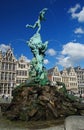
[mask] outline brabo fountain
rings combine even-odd
[[[40,85],[44,85],[48,83],[48,80],[46,70],[44,66],[43,65],[45,53],[46,49],[47,49],[48,41],[46,41],[43,45],[41,38],[41,36],[39,32],[41,29],[41,21],[45,20],[44,15],[47,10],[47,8],[45,8],[41,11],[40,12],[38,18],[38,19],[33,26],[28,24],[25,26],[28,27],[35,29],[36,27],[38,28],[35,34],[31,37],[29,41],[27,41],[29,47],[30,47],[34,57],[31,62],[31,67],[29,75],[30,79],[30,83],[33,82],[34,84],[38,83]]]
[[[78,113],[80,114],[78,102],[75,101],[70,98],[70,96],[68,96],[67,92],[65,89],[64,84],[60,84],[63,85],[64,89],[58,89],[57,86],[51,86],[49,83],[47,76],[46,70],[44,66],[43,65],[45,53],[46,50],[48,45],[48,41],[47,41],[44,43],[42,43],[40,32],[41,28],[41,22],[45,19],[44,16],[47,10],[47,8],[45,8],[41,11],[40,11],[38,19],[33,26],[28,24],[25,26],[27,27],[35,29],[36,29],[37,26],[37,30],[35,34],[31,37],[29,41],[27,41],[28,46],[30,47],[34,57],[31,62],[31,67],[29,75],[30,77],[25,83],[21,84],[14,89],[13,92],[13,98],[11,104],[9,104],[7,108],[6,107],[3,113],[8,118],[6,119],[13,120],[31,121],[48,120],[53,120],[55,121],[59,119],[62,119],[70,115],[77,115]],[[66,91],[63,91],[64,90]]]

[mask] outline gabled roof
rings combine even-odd
[[[14,57],[13,50],[10,48],[4,53],[3,54],[2,60],[11,61],[16,61],[16,58]]]

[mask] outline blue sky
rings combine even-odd
[[[32,54],[29,47],[27,46],[26,41],[36,32],[30,28],[26,28],[26,24],[34,24],[38,17],[39,12],[44,8],[48,8],[48,10],[45,15],[46,19],[46,21],[42,21],[42,27],[40,32],[42,39],[43,43],[48,40],[49,41],[48,48],[45,59],[45,66],[46,68],[50,68],[58,64],[59,68],[79,65],[84,68],[84,0],[1,0],[0,3],[0,49],[4,51],[8,48],[9,44],[13,48],[14,54],[18,59],[22,54],[27,57],[27,59],[31,60],[32,58]]]

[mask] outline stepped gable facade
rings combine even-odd
[[[16,85],[16,58],[14,56],[13,52],[11,48],[10,47],[4,55],[1,50],[0,53],[0,95],[2,96],[6,95],[4,96],[9,97],[7,96],[11,97],[12,95],[12,91],[13,89]]]
[[[81,97],[84,97],[84,69],[79,66],[78,66],[74,68],[76,73],[77,73],[78,86],[79,93]]]
[[[17,60],[16,65],[16,85],[18,85],[23,82],[24,82],[28,79],[29,75],[29,72],[30,66],[28,61],[26,61],[25,56],[21,55],[22,56],[18,59],[20,60]]]
[[[50,81],[54,82],[54,85],[57,81],[62,82],[65,84],[67,90],[73,93],[78,93],[78,84],[77,75],[73,67],[67,68],[69,69],[64,68],[63,71],[59,71],[57,65],[56,67],[52,67],[54,68],[48,70],[48,77]]]
[[[4,54],[1,50],[0,53],[0,97],[4,99],[8,98],[12,98],[12,91],[15,87],[23,82],[24,82],[28,79],[29,75],[29,71],[30,65],[28,61],[26,60],[25,56],[21,56],[18,61],[17,59],[16,59],[13,53],[13,49],[12,51],[11,46]]]

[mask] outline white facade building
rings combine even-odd
[[[23,82],[24,82],[28,79],[29,75],[29,71],[30,67],[29,62],[27,62],[24,56],[22,56],[18,59],[20,60],[16,60],[16,58],[15,58],[12,50],[10,47],[10,50],[9,48],[5,54],[2,53],[2,51],[0,51],[0,97],[5,97],[6,99],[6,97],[10,98],[8,97],[12,98],[12,91],[15,87]]]
[[[2,96],[11,97],[12,95],[12,91],[13,89],[16,85],[16,60],[11,49],[8,49],[6,53],[5,54],[4,56],[0,50],[0,96]]]
[[[20,60],[17,60],[16,65],[16,85],[18,85],[23,82],[24,82],[28,79],[29,75],[29,71],[30,67],[29,62],[28,63],[23,55],[18,59]]]
[[[70,91],[71,91],[76,94],[77,92],[78,94],[78,84],[77,75],[73,67],[72,67],[68,69],[64,68],[64,70],[60,72],[58,69],[57,65],[56,67],[53,68],[48,70],[48,77],[51,82],[53,82],[54,85],[57,81],[59,82],[63,82],[65,85],[67,90]]]

